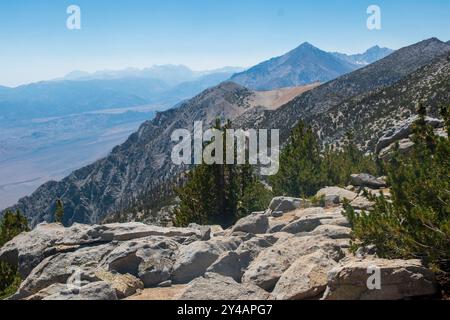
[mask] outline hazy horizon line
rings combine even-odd
[[[68,71],[61,72],[61,76],[54,76],[46,78],[45,77],[39,80],[26,81],[13,85],[0,84],[1,87],[12,89],[20,87],[45,82],[58,81],[72,81],[64,78],[65,78],[71,74],[77,72],[92,75],[103,72],[119,72],[129,70],[135,70],[142,71],[156,67],[164,67],[169,66],[180,67],[184,67],[195,73],[210,72],[216,71],[221,69],[232,68],[247,70],[258,64],[273,58],[281,56],[289,52],[287,51],[274,56],[272,56],[258,62],[248,65],[235,66],[231,65],[218,65],[207,68],[196,68],[189,65],[189,63],[157,63],[147,66],[132,66],[116,67],[96,69],[91,69],[87,68],[83,70],[79,68]],[[329,53],[341,53],[350,56],[365,53],[370,49],[376,47],[383,49],[398,50],[398,48],[391,48],[376,44],[373,45],[361,52],[362,51],[347,52],[334,50],[328,51],[322,49],[316,46],[309,41],[304,41],[298,46],[292,49],[293,50],[304,44],[308,43],[317,48]],[[78,80],[71,80],[76,81]]]

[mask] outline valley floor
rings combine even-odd
[[[124,142],[143,122],[152,118],[155,113],[145,111],[128,114],[123,110],[115,110],[111,112],[92,113],[38,121],[29,121],[2,125],[0,129],[0,168],[0,210],[15,204],[20,198],[29,195],[41,185],[51,180],[57,181],[67,176],[73,171],[89,164],[105,156],[116,146]]]

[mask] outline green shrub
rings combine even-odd
[[[0,223],[0,247],[2,247],[5,243],[9,241],[19,234],[24,231],[29,231],[27,219],[18,211],[14,213],[8,210],[4,215]],[[4,299],[14,293],[17,289],[21,282],[21,278],[17,271],[17,266],[12,266],[4,262],[0,262],[0,299]]]
[[[64,215],[64,207],[63,203],[61,199],[57,199],[57,200],[55,204],[55,222],[62,223],[63,223]]]
[[[322,149],[318,138],[311,128],[300,122],[293,130],[289,142],[280,155],[280,169],[278,174],[269,178],[275,194],[280,195],[296,197],[310,197],[315,195],[319,189],[325,186],[347,186],[350,182],[350,174],[364,172],[374,174],[378,173],[378,168],[376,163],[371,156],[365,156],[356,146],[353,142],[353,138],[351,134],[347,134],[345,144],[340,148],[334,148],[327,146]]]
[[[425,123],[425,113],[422,108],[419,119],[414,126],[414,139],[415,144],[412,151],[405,155],[400,154],[397,149],[392,158],[386,166],[392,199],[387,200],[384,196],[373,198],[375,202],[374,211],[366,213],[357,214],[350,206],[346,206],[345,214],[349,219],[353,229],[353,234],[357,244],[367,245],[372,244],[376,245],[379,256],[387,258],[418,258],[436,270],[447,272],[450,258],[450,145],[448,137],[440,137],[435,135],[432,128]]]
[[[4,299],[15,293],[20,285],[22,280],[20,276],[17,271],[17,267],[13,267],[8,264],[4,262],[0,262],[0,300]]]

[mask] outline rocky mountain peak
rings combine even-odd
[[[310,43],[308,42],[304,42],[301,44],[296,48],[291,51],[290,52],[290,53],[295,52],[302,50],[321,50]]]
[[[263,62],[243,72],[234,75],[231,80],[244,86],[256,90],[267,90],[304,85],[316,82],[325,82],[338,77],[341,75],[355,70],[358,66],[338,58],[332,54],[321,50],[315,47],[309,43],[305,42],[293,50],[283,55]]]

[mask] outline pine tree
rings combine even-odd
[[[389,202],[385,197],[374,198],[375,204],[374,210],[370,213],[357,214],[349,205],[346,209],[346,214],[351,222],[357,245],[363,245],[376,244],[378,255],[388,258],[419,258],[436,270],[450,272],[448,263],[450,256],[450,145],[448,137],[441,137],[434,134],[433,128],[426,123],[425,119],[426,111],[422,105],[418,111],[419,117],[414,126],[413,140],[415,144],[411,152],[405,155],[398,152],[398,145],[391,160],[386,165],[392,198]]]
[[[351,181],[351,174],[364,172],[375,175],[382,172],[382,167],[379,166],[373,156],[364,154],[355,144],[352,132],[347,132],[343,145],[340,149],[326,146],[322,154],[323,163],[322,164],[324,180],[325,185],[333,185],[344,187],[349,185]]]
[[[176,193],[180,199],[180,204],[176,211],[176,215],[175,224],[178,226],[186,226],[190,223],[196,223],[204,225],[209,224],[216,224],[220,223],[221,218],[219,215],[217,192],[215,177],[212,166],[201,164],[189,172],[187,176],[187,181],[184,186],[176,190]]]
[[[204,163],[193,168],[188,174],[187,181],[184,186],[175,191],[181,200],[179,207],[176,211],[175,225],[180,226],[186,226],[190,223],[207,224],[218,224],[224,227],[228,227],[234,223],[238,218],[249,214],[253,211],[265,209],[271,200],[270,193],[261,183],[256,177],[250,165],[219,164],[209,165]],[[220,122],[218,120],[215,125],[216,129],[223,131],[230,126],[230,123],[223,127],[220,126]],[[224,137],[224,148],[223,155],[226,160],[226,137]]]
[[[305,197],[314,196],[321,187],[334,185],[347,186],[350,182],[350,174],[363,172],[374,174],[378,172],[377,164],[371,156],[365,156],[357,147],[353,140],[353,136],[351,132],[347,133],[346,139],[342,148],[338,149],[330,146],[321,147],[319,140],[311,128],[300,122],[293,130],[288,144],[281,153],[280,160],[280,169],[278,174],[269,178],[275,194],[296,197]]]
[[[61,199],[58,199],[56,202],[55,207],[56,205],[55,214],[55,222],[62,223],[63,223],[64,215],[64,207],[63,203]]]
[[[7,211],[0,222],[0,248],[6,243],[22,232],[29,231],[27,219],[18,211],[15,212]],[[7,297],[15,292],[20,284],[21,280],[20,276],[17,271],[17,266],[10,265],[4,262],[0,262],[0,300]]]
[[[273,193],[261,182],[255,176],[248,180],[246,184],[245,189],[242,189],[240,199],[239,197],[237,212],[237,217],[238,219],[246,216],[254,212],[260,211],[264,211],[268,206],[273,197]]]
[[[6,211],[0,224],[0,247],[2,247],[5,243],[9,241],[19,234],[24,231],[29,231],[27,218],[21,214],[18,209],[15,213],[10,210]]]
[[[440,109],[440,111],[445,123],[445,127],[447,132],[447,136],[450,136],[450,107],[448,107],[444,105]],[[450,59],[450,56],[449,57]]]
[[[318,140],[311,128],[306,126],[302,121],[293,129],[289,142],[280,155],[280,167],[279,171],[276,175],[268,178],[273,188],[274,193],[278,195],[292,196],[296,197],[301,196],[312,196],[323,184],[322,166],[321,151],[320,145]]]

